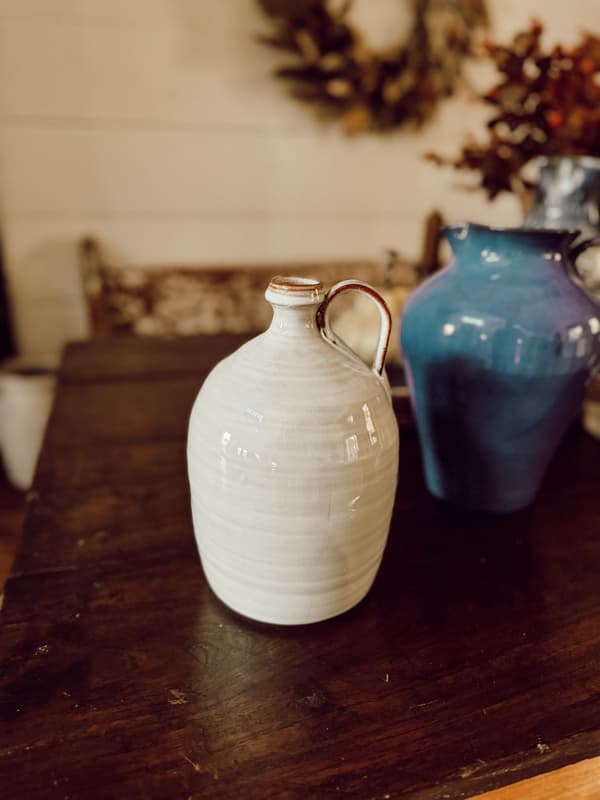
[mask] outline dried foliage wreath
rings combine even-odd
[[[480,177],[479,187],[484,189],[491,200],[502,192],[516,191],[519,195],[533,186],[523,174],[523,167],[538,156],[585,155],[600,157],[600,37],[584,32],[574,47],[567,48],[559,44],[548,50],[542,46],[543,24],[533,21],[529,28],[516,34],[508,46],[487,42],[485,48],[499,74],[499,82],[478,97],[493,110],[484,139],[469,138],[458,157],[449,159],[437,154],[428,153],[428,158],[441,165],[451,165],[458,169],[478,172]]]
[[[430,118],[439,102],[453,93],[460,79],[464,59],[471,54],[474,32],[488,22],[485,0],[409,0],[414,8],[414,20],[406,41],[386,50],[376,51],[370,49],[364,37],[348,18],[352,0],[335,3],[331,0],[256,0],[271,20],[274,30],[258,38],[264,44],[294,55],[295,62],[276,69],[275,77],[291,82],[291,95],[305,102],[314,104],[324,114],[339,119],[346,134],[356,134],[368,130],[386,130],[409,124],[420,126]]]

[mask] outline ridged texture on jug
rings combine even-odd
[[[195,533],[206,577],[216,594],[233,609],[252,618],[270,623],[299,624],[328,618],[349,609],[363,598],[374,580],[385,547],[395,493],[398,455],[397,423],[383,383],[364,364],[323,340],[314,323],[315,307],[278,309],[271,329],[242,347],[213,370],[201,389],[191,415],[188,445],[188,462]]]

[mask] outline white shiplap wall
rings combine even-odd
[[[252,0],[0,0],[1,224],[7,271],[20,349],[29,354],[57,351],[65,340],[87,334],[76,264],[76,242],[83,234],[94,233],[121,262],[217,263],[304,258],[377,257],[385,246],[395,246],[408,255],[418,253],[423,216],[434,206],[450,217],[511,224],[518,220],[518,209],[511,197],[487,206],[481,195],[456,191],[456,177],[422,161],[420,153],[433,148],[453,152],[467,130],[476,128],[482,112],[462,98],[445,105],[435,123],[422,132],[346,139],[334,127],[316,122],[306,108],[296,105],[268,75],[276,57],[252,41],[263,22]],[[571,39],[599,15],[598,0],[490,0],[496,34],[505,37],[536,14],[546,20],[550,38]],[[372,32],[390,27],[391,0],[358,0],[356,12]]]

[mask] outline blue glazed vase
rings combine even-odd
[[[587,382],[597,370],[600,359],[600,308],[571,278],[571,247],[579,232],[523,229],[501,229],[462,223],[445,229],[455,256],[453,262],[422,285],[409,300],[401,321],[401,344],[421,443],[427,486],[434,495],[475,511],[509,512],[531,503],[562,436],[580,408]]]

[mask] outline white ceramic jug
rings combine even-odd
[[[374,581],[386,543],[395,495],[398,460],[398,429],[383,368],[391,327],[390,314],[383,300],[369,285],[356,281],[343,281],[332,288],[325,299],[322,284],[312,279],[276,277],[270,283],[265,295],[274,310],[271,327],[218,364],[204,382],[192,410],[188,438],[188,466],[195,534],[206,578],[216,595],[233,610],[259,621],[280,624],[304,624],[326,619],[350,609],[364,597]],[[372,370],[335,337],[328,324],[328,307],[334,297],[346,291],[363,291],[374,300],[380,310],[381,330]]]

